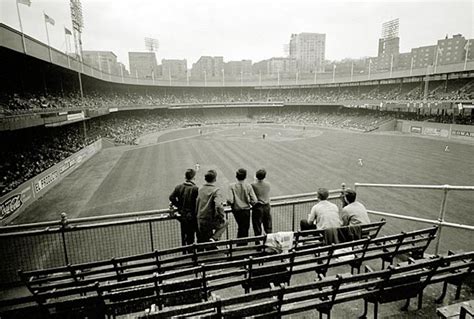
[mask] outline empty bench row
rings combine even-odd
[[[78,281],[74,284],[69,281],[50,283],[44,282],[33,290],[33,300],[47,313],[58,313],[72,309],[74,304],[84,306],[90,304],[90,309],[104,304],[106,313],[114,315],[127,313],[139,310],[154,303],[160,308],[208,299],[211,293],[231,287],[241,286],[247,292],[268,288],[270,283],[277,285],[284,283],[289,285],[292,275],[310,272],[324,277],[329,268],[348,266],[353,270],[360,268],[364,261],[376,259],[392,263],[395,256],[402,253],[415,257],[421,257],[429,244],[435,238],[437,227],[430,228],[372,239],[368,238],[350,242],[297,250],[281,254],[248,258],[248,259],[217,263],[203,264],[199,266],[172,270],[162,273],[154,272],[149,275],[127,277],[123,275],[121,279],[105,280],[101,277]]]
[[[275,318],[311,310],[317,310],[321,315],[325,314],[329,317],[334,305],[357,300],[364,300],[364,312],[360,318],[367,317],[369,303],[374,304],[374,318],[378,318],[378,309],[380,304],[401,300],[407,300],[401,310],[407,310],[411,298],[418,297],[418,309],[422,308],[423,292],[428,285],[444,282],[443,291],[437,302],[441,302],[445,295],[449,283],[457,286],[456,300],[458,298],[462,283],[467,277],[472,276],[472,270],[474,266],[474,252],[459,254],[452,254],[442,257],[438,256],[417,260],[411,260],[403,265],[391,266],[384,270],[374,271],[367,265],[365,274],[343,274],[328,278],[321,277],[319,281],[299,285],[289,286],[281,284],[268,289],[227,298],[221,298],[217,295],[213,295],[209,301],[178,307],[171,307],[150,313],[144,311],[137,317],[152,319],[177,317],[224,318],[238,318],[251,316],[255,318]]]

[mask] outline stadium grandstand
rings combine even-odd
[[[183,82],[116,76],[84,63],[6,25],[0,24],[0,59],[2,63],[0,102],[0,223],[0,318],[155,318],[188,317],[221,318],[260,317],[309,318],[331,314],[337,318],[390,316],[431,318],[449,311],[471,312],[473,308],[474,222],[472,213],[474,129],[474,61],[441,66],[434,72],[424,68],[350,76],[345,75],[314,79],[251,80],[236,82]],[[184,170],[198,163],[203,170],[218,169],[219,186],[226,187],[238,167],[267,168],[272,186],[271,203],[275,234],[292,233],[287,249],[276,253],[268,250],[271,234],[236,239],[237,226],[228,207],[225,215],[229,225],[222,241],[180,246],[179,225],[175,210],[168,208],[168,196]],[[354,188],[369,209],[372,222],[362,227],[359,239],[345,242],[329,242],[323,230],[300,231],[298,225],[317,201],[315,190],[323,185],[331,188],[329,200],[341,207],[345,188]],[[204,176],[201,170],[196,183],[202,186]],[[417,307],[409,304],[409,299],[416,299]]]

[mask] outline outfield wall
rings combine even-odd
[[[37,199],[44,195],[47,191],[56,185],[64,178],[99,151],[102,149],[102,140],[100,139],[95,142],[87,146],[64,160],[48,169],[22,184],[14,190],[5,195],[0,198],[0,225],[6,225],[22,212]]]
[[[398,120],[396,126],[396,130],[400,131],[404,133],[409,133],[414,135],[418,135],[438,137],[447,138],[468,140],[474,142],[474,126],[470,125],[446,124],[440,123],[426,122],[412,121]]]

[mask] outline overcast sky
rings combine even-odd
[[[326,34],[326,59],[337,60],[349,57],[375,56],[383,22],[396,18],[400,19],[400,48],[403,53],[414,47],[435,44],[437,39],[459,33],[469,38],[474,36],[474,9],[472,0],[417,1],[411,0],[388,1],[384,0],[369,1],[265,0],[241,0],[237,1],[217,0],[82,0],[84,20],[83,49],[113,51],[128,68],[128,51],[144,51],[144,37],[158,38],[160,45],[156,56],[160,62],[162,58],[187,59],[189,68],[201,55],[223,56],[225,61],[250,59],[254,62],[272,57],[284,56],[284,44],[288,44],[291,33],[313,32]],[[69,0],[31,0],[31,7],[19,4],[24,32],[46,43],[46,32],[43,17],[44,11],[56,21],[55,26],[48,25],[51,46],[65,52],[67,40],[64,35],[64,27],[71,29]],[[15,0],[1,0],[0,17],[2,22],[14,28],[19,29]]]

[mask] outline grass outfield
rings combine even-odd
[[[204,172],[212,168],[218,170],[218,183],[222,188],[234,180],[236,168],[243,167],[247,169],[251,181],[257,168],[266,167],[268,174],[267,179],[272,185],[272,196],[302,193],[315,191],[318,187],[339,188],[343,182],[349,187],[353,187],[354,182],[365,183],[441,184],[462,185],[474,185],[474,146],[439,140],[392,134],[363,133],[319,128],[310,128],[234,126],[205,128],[202,136],[198,136],[198,128],[167,133],[157,138],[158,143],[144,146],[106,149],[84,164],[24,212],[13,222],[24,223],[45,220],[57,220],[60,212],[65,211],[72,218],[147,210],[167,207],[169,194],[174,186],[182,181],[184,170],[198,162],[201,168],[197,176],[197,184],[202,185]],[[359,189],[359,199],[370,209],[434,219],[438,218],[441,202],[442,191],[367,189]],[[474,225],[474,195],[471,191],[450,193],[448,200],[446,219],[451,222]],[[442,248],[472,250],[473,235],[466,231],[444,229]],[[384,232],[393,233],[428,225],[396,220],[389,220]],[[450,152],[445,152],[445,145],[449,145]]]

